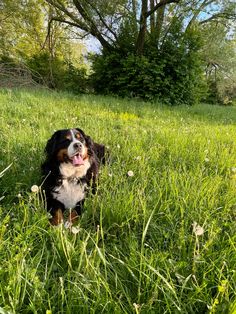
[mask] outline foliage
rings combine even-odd
[[[1,312],[14,313],[163,313],[227,313],[235,308],[236,290],[235,270],[236,260],[235,248],[236,160],[235,132],[236,128],[236,108],[205,105],[169,107],[141,101],[125,100],[110,97],[76,96],[69,94],[44,91],[2,90],[0,94],[1,115],[0,124],[1,141],[0,160],[0,172],[13,162],[0,181],[0,196],[5,196],[0,205],[1,224],[0,229],[0,304]],[[40,165],[44,158],[43,150],[46,142],[56,128],[82,127],[94,140],[110,146],[111,162],[102,168],[98,193],[94,196],[89,196],[85,204],[86,208],[74,233],[62,227],[54,228],[49,225],[46,212],[38,194],[29,191],[33,184],[41,185]],[[129,170],[133,171],[133,177],[126,176]]]
[[[84,58],[83,44],[78,40],[89,35],[97,39],[102,48],[102,55],[94,58],[94,73],[89,82],[93,82],[94,89],[100,92],[117,94],[123,96],[133,96],[145,99],[157,99],[169,104],[196,103],[201,98],[207,101],[226,103],[231,103],[235,95],[235,42],[233,36],[236,4],[229,0],[222,1],[214,0],[210,1],[164,0],[157,1],[153,0],[117,0],[113,1],[69,0],[18,0],[14,1],[2,0],[0,4],[0,56],[7,56],[13,58],[15,63],[26,63],[31,67],[36,81],[44,82],[47,86],[59,89],[80,92],[90,89],[85,73],[88,66]],[[209,69],[209,63],[214,65],[215,71],[209,71],[205,74],[205,68]],[[208,85],[208,96],[206,96],[206,80]],[[36,78],[36,73],[41,74],[41,79]],[[114,68],[114,63],[118,68]]]
[[[51,58],[50,53],[45,52],[38,54],[31,57],[33,58],[28,59],[27,63],[29,67],[33,72],[33,77],[38,83],[46,85],[52,88],[55,88],[61,90],[65,90],[72,91],[76,93],[86,92],[86,68],[81,67],[80,69],[75,67],[71,62],[67,62],[61,58],[57,57]]]
[[[173,105],[184,103],[191,105],[197,102],[204,94],[206,90],[199,51],[201,44],[200,36],[197,31],[191,30],[187,32],[181,32],[181,25],[177,22],[167,36],[160,50],[155,47],[156,43],[152,41],[146,45],[144,55],[139,56],[131,52],[124,51],[108,53],[104,50],[102,55],[98,56],[94,59],[93,68],[94,72],[92,76],[93,84],[96,91],[100,93],[102,92],[106,94],[112,93],[122,96],[133,96],[145,99],[159,99],[163,102]]]
[[[43,0],[16,1],[2,0],[0,6],[0,51],[0,55],[9,56],[18,60],[36,53],[42,48],[46,36],[45,21],[45,5]]]
[[[204,43],[201,50],[201,56],[206,67],[205,68],[206,76],[209,88],[209,95],[207,101],[214,103],[226,104],[230,104],[236,97],[236,61],[235,56],[236,42],[234,34],[227,34],[227,29],[224,25],[216,24],[212,24],[204,26],[204,32],[202,32],[202,37]]]
[[[100,43],[102,47],[102,56],[94,57],[94,72],[92,79],[95,88],[98,92],[118,94],[124,96],[135,96],[150,99],[158,98],[167,103],[176,104],[186,103],[193,104],[201,98],[206,98],[206,84],[204,74],[205,61],[198,55],[200,43],[196,44],[196,28],[206,39],[208,34],[204,29],[204,25],[213,24],[226,25],[227,30],[224,34],[224,39],[232,30],[231,23],[235,18],[235,4],[228,0],[223,2],[218,0],[208,1],[204,0],[196,1],[162,0],[157,2],[153,0],[132,1],[118,0],[111,3],[107,1],[70,1],[46,0],[55,11],[54,19],[78,29],[84,33],[94,36]],[[221,87],[224,78],[219,77]],[[211,85],[209,82],[210,93],[212,93]],[[210,46],[206,43],[205,48]]]
[[[49,87],[64,90],[72,90],[76,93],[84,92],[86,89],[86,75],[87,69],[85,63],[81,57],[82,55],[83,45],[73,43],[70,39],[71,31],[62,25],[56,24],[50,25],[50,17],[53,12],[49,7],[45,1],[28,0],[25,2],[4,0],[1,5],[2,10],[0,14],[0,20],[4,21],[0,27],[0,35],[2,34],[0,41],[0,55],[1,63],[7,65],[9,57],[11,61],[11,66],[16,65],[28,66],[36,83],[40,83]]]

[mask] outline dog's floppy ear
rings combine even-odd
[[[79,129],[81,128],[76,128],[76,130],[80,132],[84,138],[88,147],[91,149],[93,149],[93,141],[90,136],[86,135],[83,130]]]
[[[99,144],[94,142],[93,145],[93,149],[100,163],[105,164],[105,146],[103,144]]]
[[[86,137],[86,135],[82,129],[78,128],[75,129],[81,133],[83,137]]]
[[[102,144],[95,143],[91,138],[91,137],[86,135],[83,130],[79,129],[81,128],[76,128],[76,130],[80,132],[82,134],[86,141],[87,145],[95,154],[100,163],[105,164],[105,146]]]
[[[45,149],[45,151],[47,155],[47,157],[51,157],[54,154],[56,146],[57,140],[59,139],[61,132],[60,130],[59,130],[55,132],[52,136],[47,142]]]

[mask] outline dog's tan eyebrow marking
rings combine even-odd
[[[80,139],[81,136],[79,132],[75,134],[75,137],[78,139]]]
[[[70,139],[72,139],[71,134],[72,133],[67,133],[66,135],[66,139],[72,140]]]
[[[81,137],[79,132],[76,131],[78,130],[74,129],[71,129],[70,132],[72,139],[72,141],[76,141]],[[77,132],[77,133],[74,134],[74,132]]]

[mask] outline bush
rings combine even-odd
[[[185,103],[191,105],[198,101],[206,92],[206,88],[200,57],[197,52],[200,46],[200,42],[198,34],[194,31],[186,33],[182,33],[179,28],[175,28],[164,41],[161,49],[157,49],[154,42],[146,43],[146,48],[142,56],[137,56],[131,49],[129,53],[124,53],[124,50],[111,52],[103,51],[102,55],[97,55],[93,61],[93,72],[91,79],[96,92],[107,94],[112,93],[123,97],[128,96],[138,97],[149,100],[158,99],[165,103],[172,105],[181,104]]]
[[[58,57],[51,58],[48,52],[44,52],[35,55],[29,59],[28,59],[27,63],[29,67],[32,71],[34,80],[38,83],[46,85],[51,88],[55,88],[55,89],[72,91],[76,93],[81,93],[86,91],[87,86],[86,69],[84,68],[79,69],[74,66],[71,62],[67,62],[63,60]]]

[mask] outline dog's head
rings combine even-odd
[[[63,162],[70,163],[77,167],[78,167],[84,164],[85,160],[89,159],[93,154],[93,142],[90,137],[85,134],[81,129],[78,128],[74,129],[65,129],[56,131],[48,141],[45,149],[48,159],[55,160],[59,162]]]

